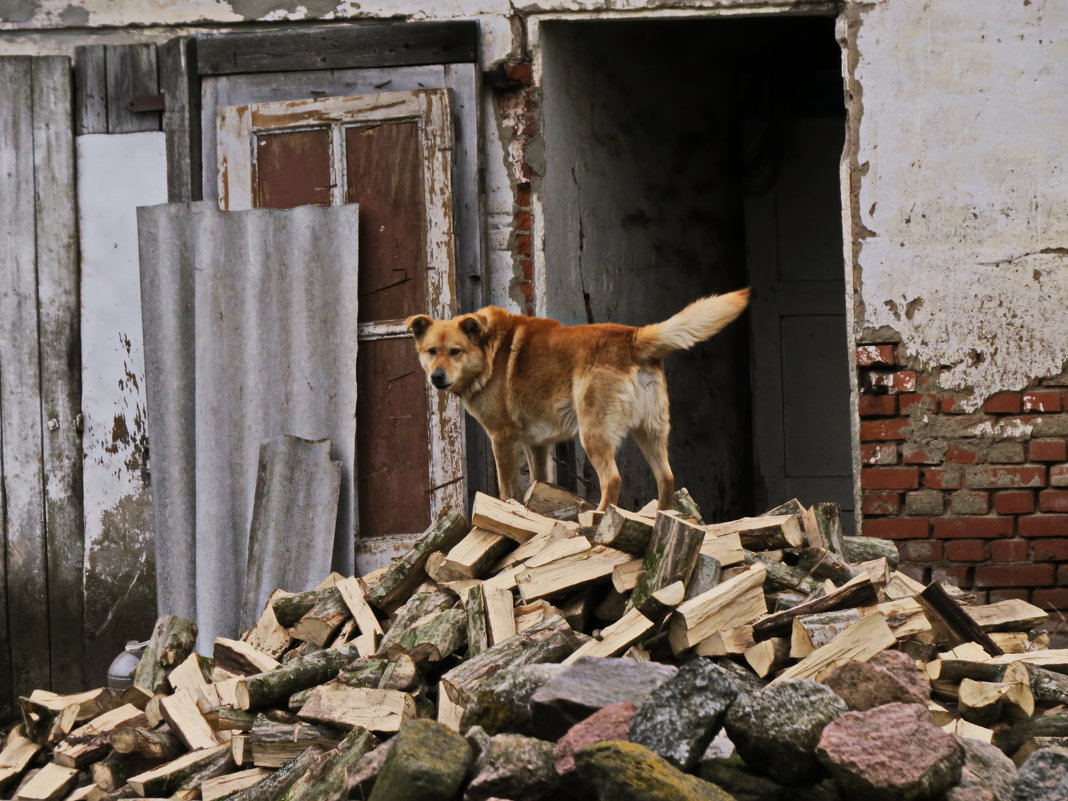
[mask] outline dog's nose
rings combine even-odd
[[[442,368],[437,368],[431,372],[430,377],[431,383],[438,388],[444,388],[448,383],[446,377],[445,370]]]

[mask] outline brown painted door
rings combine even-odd
[[[442,505],[439,457],[430,446],[438,430],[451,424],[440,422],[441,400],[430,394],[402,320],[411,315],[435,311],[429,297],[440,298],[442,280],[447,288],[453,279],[429,263],[428,238],[435,236],[435,209],[428,209],[426,123],[417,118],[361,119],[359,114],[338,112],[347,98],[330,98],[317,107],[315,101],[301,101],[301,111],[286,118],[280,114],[270,123],[236,130],[233,124],[241,115],[220,114],[220,166],[229,140],[252,141],[252,163],[229,170],[223,165],[220,180],[220,202],[240,208],[244,199],[228,185],[233,176],[248,176],[251,186],[246,202],[259,207],[285,208],[306,204],[356,203],[360,205],[358,402],[357,421],[357,491],[360,537],[412,534],[424,530]],[[243,107],[268,118],[270,108],[286,104],[259,104]],[[452,461],[462,465],[462,443],[457,439],[450,444],[461,448]],[[459,427],[459,409],[453,409],[454,427]],[[462,479],[449,496],[462,492]],[[462,469],[445,472],[461,477]]]

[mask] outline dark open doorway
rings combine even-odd
[[[757,513],[797,495],[806,504],[827,500],[840,502],[850,521],[853,504],[849,428],[849,390],[838,164],[844,137],[844,104],[833,18],[790,18],[560,22],[542,25],[546,167],[541,189],[545,226],[545,312],[568,322],[650,323],[666,318],[700,296],[751,285],[755,293],[749,314],[710,342],[668,360],[673,426],[671,457],[678,484],[689,488],[710,521]],[[621,503],[635,508],[655,496],[653,479],[636,448],[628,443],[619,457],[625,483]]]

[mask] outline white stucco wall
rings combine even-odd
[[[859,286],[863,309],[857,328],[888,326],[897,331],[908,354],[930,369],[941,367],[941,387],[969,394],[963,405],[971,410],[996,391],[1021,389],[1040,377],[1059,374],[1068,359],[1068,6],[1061,0],[1019,0],[1015,2],[886,0],[858,7],[854,77],[861,91],[852,111],[860,111],[858,163],[861,174],[857,210],[868,235],[859,243]]]

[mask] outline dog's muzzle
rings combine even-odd
[[[441,389],[447,388],[450,384],[446,377],[444,369],[439,368],[431,372],[430,376],[430,380],[434,387]]]

